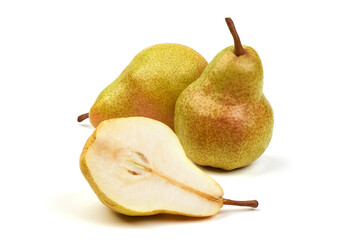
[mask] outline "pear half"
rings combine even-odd
[[[142,117],[131,117],[106,120],[99,125],[86,143],[80,158],[80,168],[86,179],[103,204],[115,211],[126,215],[137,216],[151,215],[161,213],[166,213],[201,217],[215,215],[224,204],[257,207],[257,201],[234,201],[222,198],[223,190],[216,182],[193,164],[187,157],[177,137],[169,127],[158,121]]]

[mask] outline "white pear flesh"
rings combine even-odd
[[[104,121],[99,125],[87,142],[83,150],[80,160],[81,171],[101,201],[112,210],[128,215],[136,216],[151,215],[161,213],[167,213],[201,217],[215,215],[223,205],[223,190],[216,182],[197,167],[188,159],[176,135],[169,127],[162,123],[148,118],[139,117],[111,119]]]

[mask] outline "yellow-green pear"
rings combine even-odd
[[[128,117],[105,120],[97,127],[86,143],[80,158],[80,167],[84,176],[102,203],[114,211],[131,216],[141,216],[165,213],[201,217],[210,216],[216,214],[224,204],[252,207],[256,208],[258,204],[257,200],[243,201],[236,201],[223,198],[223,190],[216,182],[197,167],[188,159],[175,133],[166,125],[153,119],[141,117]]]
[[[139,116],[148,117],[162,122],[173,128],[175,102],[180,93],[191,83],[199,77],[204,69],[207,65],[207,61],[197,52],[191,48],[183,45],[170,44],[160,44],[149,47],[137,54],[116,80],[115,80],[101,92],[89,112],[78,117],[79,122],[89,117],[92,125],[96,127],[103,121],[110,118]]]
[[[274,122],[273,117],[273,111],[263,92],[263,70],[261,61],[258,54],[252,47],[242,46],[231,18],[227,18],[226,21],[233,36],[235,44],[222,50],[209,64],[200,77],[186,88],[181,94],[176,102],[175,115],[175,130],[188,157],[197,164],[230,170],[246,166],[260,157],[263,153],[271,140]]]

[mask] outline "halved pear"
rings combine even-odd
[[[80,158],[80,167],[83,174],[102,203],[115,211],[126,215],[137,216],[151,215],[161,213],[166,213],[200,217],[215,215],[224,204],[257,207],[257,201],[234,201],[222,198],[223,190],[216,182],[193,164],[187,157],[175,133],[166,125],[158,121],[142,117],[130,117],[106,120],[99,125],[86,143]]]

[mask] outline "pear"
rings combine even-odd
[[[175,130],[188,157],[197,164],[230,170],[246,166],[260,157],[263,153],[271,140],[274,122],[273,117],[273,111],[262,90],[263,86],[263,70],[261,61],[256,51],[248,46],[242,46],[234,25],[230,18],[225,18],[235,42],[234,46],[227,47],[215,56],[198,79],[191,84],[182,92],[177,100],[175,110]]]
[[[141,117],[130,117],[106,120],[101,123],[87,141],[80,158],[80,168],[86,179],[102,203],[114,211],[131,216],[141,216],[165,213],[201,217],[215,215],[224,204],[254,207],[258,205],[257,200],[245,201],[235,201],[222,198],[223,190],[216,182],[197,167],[188,159],[175,133],[166,125],[153,119]]]
[[[199,77],[204,69],[207,65],[207,61],[197,52],[191,48],[183,45],[182,44],[160,44],[149,47],[137,54],[116,80],[115,80],[102,91],[96,100],[89,112],[78,117],[78,121],[80,122],[89,117],[92,125],[96,128],[101,121],[112,118],[138,116],[148,117],[163,122],[173,129],[174,121],[174,111],[176,99],[179,95],[188,85]]]

